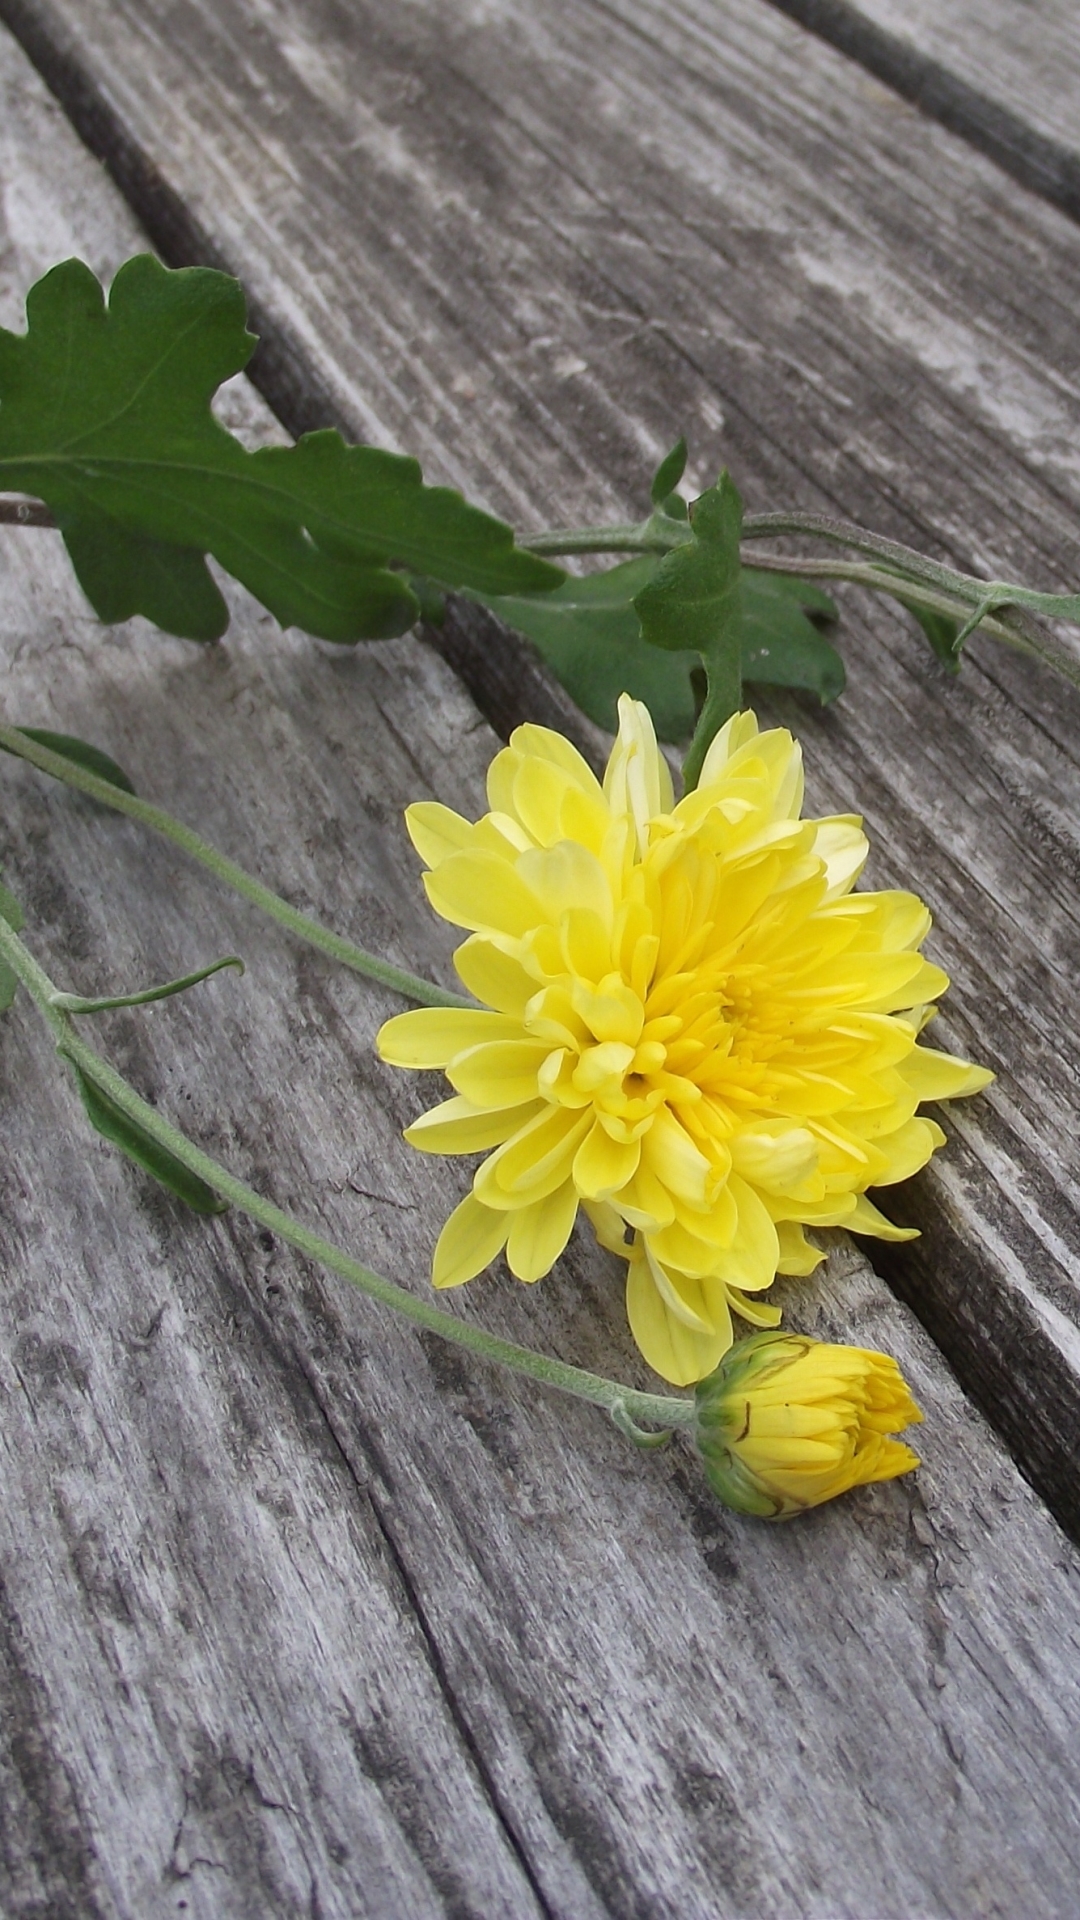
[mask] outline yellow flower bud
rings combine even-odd
[[[783,1519],[837,1496],[854,1486],[893,1478],[919,1465],[918,1456],[892,1435],[923,1418],[893,1357],[859,1348],[825,1343],[797,1334],[764,1332],[733,1345],[716,1370],[698,1385],[695,1438],[711,1487],[729,1508],[771,1519]]]

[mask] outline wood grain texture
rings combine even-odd
[[[771,0],[780,10],[852,58],[931,117],[972,143],[1020,183],[1080,219],[1080,143],[1076,106],[1080,82],[1080,20],[1072,0],[1025,0],[1019,5],[1004,0],[874,0]]]
[[[25,42],[174,258],[214,258],[242,275],[265,338],[257,375],[291,429],[334,418],[355,434],[418,452],[431,476],[460,484],[526,526],[636,511],[649,465],[686,428],[698,484],[728,460],[754,508],[790,504],[839,512],[989,573],[1063,587],[1079,577],[1080,238],[1070,223],[819,42],[755,0],[660,2],[646,13],[628,1],[415,0],[390,12],[368,0],[159,1],[0,0]],[[948,683],[904,620],[849,597],[845,638],[851,689],[835,711],[774,701],[805,740],[813,804],[865,811],[876,849],[872,878],[915,886],[935,909],[934,951],[957,981],[942,1036],[998,1070],[996,1088],[949,1123],[961,1142],[894,1204],[926,1232],[889,1270],[1066,1525],[1080,1530],[1080,1172],[1075,964],[1080,853],[1080,700],[1056,681],[982,642],[959,682]],[[507,724],[516,669],[463,620],[455,644],[476,696]]]
[[[782,1529],[737,1523],[710,1500],[685,1453],[643,1460],[593,1412],[504,1380],[389,1321],[239,1219],[195,1221],[90,1136],[31,1009],[21,1000],[4,1021],[0,1332],[0,1903],[13,1920],[102,1920],[554,1916],[561,1920],[895,1920],[1067,1914],[1078,1875],[1080,1559],[912,1319],[842,1240],[824,1278],[787,1289],[794,1322],[897,1352],[928,1412],[921,1472]],[[442,661],[416,641],[346,653],[280,635],[241,595],[226,645],[200,650],[132,626],[105,634],[88,615],[50,534],[0,531],[0,617],[7,702],[23,721],[77,730],[113,752],[144,792],[174,806],[294,899],[385,951],[445,974],[450,941],[426,913],[398,814],[423,792],[476,808],[493,737]],[[408,1154],[397,1133],[421,1096],[374,1059],[370,1036],[391,1001],[293,945],[133,826],[6,762],[0,865],[27,908],[35,951],[73,988],[135,985],[232,947],[252,965],[178,1002],[101,1021],[102,1044],[139,1086],[244,1175],[415,1286],[460,1173]],[[139,236],[10,43],[0,39],[0,323],[49,256],[76,248],[106,271]],[[503,1274],[469,1290],[457,1309],[565,1355],[636,1375],[615,1263],[580,1238],[549,1284],[524,1290]],[[274,428],[241,384],[229,396],[231,417],[259,437]]]

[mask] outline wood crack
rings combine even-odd
[[[1019,184],[1038,195],[1080,222],[1080,163],[1074,153],[939,62],[862,15],[848,0],[767,0],[769,4],[853,60],[896,93],[988,157]]]
[[[374,1520],[422,1640],[431,1671],[451,1721],[480,1784],[483,1794],[512,1854],[532,1892],[543,1920],[560,1920],[548,1900],[525,1845],[502,1798],[495,1779],[450,1676],[436,1634],[413,1575],[371,1481],[364,1481],[357,1472],[311,1369],[301,1365],[313,1400],[344,1468]]]

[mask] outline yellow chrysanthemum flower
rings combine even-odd
[[[947,987],[947,976],[917,953],[931,920],[920,900],[906,892],[852,893],[868,848],[856,816],[803,821],[800,747],[784,729],[760,733],[753,713],[736,714],[711,744],[698,787],[677,804],[646,708],[623,696],[619,732],[602,784],[560,734],[522,725],[488,770],[489,812],[474,826],[437,802],[410,806],[406,816],[435,912],[472,934],[455,955],[459,976],[485,1008],[412,1011],[386,1022],[377,1040],[382,1057],[397,1066],[444,1069],[456,1094],[405,1131],[414,1147],[436,1153],[489,1153],[435,1248],[433,1283],[451,1287],[476,1275],[504,1249],[513,1274],[528,1282],[545,1275],[564,1248],[583,1204],[602,1243],[628,1260],[627,1303],[632,1332],[649,1363],[671,1383],[688,1384],[711,1372],[732,1342],[731,1308],[756,1325],[775,1326],[779,1314],[758,1298],[778,1273],[808,1274],[821,1258],[802,1228],[842,1223],[858,1232],[904,1239],[865,1196],[867,1188],[908,1178],[945,1138],[918,1102],[975,1092],[991,1075],[917,1043],[927,1005]]]
[[[771,1519],[783,1519],[833,1498],[855,1486],[894,1478],[920,1465],[916,1454],[893,1434],[923,1419],[894,1358],[874,1351],[824,1343],[799,1335],[764,1333],[739,1342],[697,1391],[696,1441],[710,1484],[729,1507]]]

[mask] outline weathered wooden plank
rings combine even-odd
[[[928,1411],[923,1470],[782,1530],[736,1524],[706,1498],[686,1456],[641,1460],[593,1414],[499,1379],[390,1323],[234,1217],[208,1225],[183,1214],[88,1134],[29,1009],[20,1003],[4,1022],[0,1480],[0,1839],[10,1915],[197,1916],[528,1915],[777,1920],[1068,1912],[1078,1869],[1080,1562],[907,1312],[843,1246],[824,1281],[791,1290],[791,1313],[814,1330],[896,1350]],[[0,535],[0,614],[7,700],[23,719],[81,731],[293,898],[399,957],[445,969],[449,942],[424,913],[397,812],[418,791],[476,807],[492,738],[440,660],[412,641],[345,654],[280,636],[242,598],[226,645],[202,651],[132,628],[105,635],[88,616],[50,539],[9,528]],[[395,1135],[416,1094],[376,1062],[369,1041],[390,1000],[290,945],[130,826],[7,764],[0,863],[28,907],[36,950],[76,987],[134,983],[234,946],[253,964],[192,998],[103,1022],[104,1044],[149,1093],[240,1171],[417,1286],[456,1176],[407,1152]],[[0,39],[1,321],[46,259],[74,246],[106,270],[137,237],[10,45]],[[582,1240],[545,1287],[486,1281],[459,1309],[585,1362],[633,1370],[614,1264]],[[268,424],[241,389],[232,405],[261,432]]]
[[[430,469],[528,524],[623,513],[640,497],[643,468],[685,426],[695,444],[695,481],[729,460],[754,507],[790,503],[844,513],[962,562],[1052,585],[1077,579],[1080,241],[1072,225],[771,9],[743,0],[725,6],[500,0],[479,12],[430,0],[395,10],[323,0],[101,6],[97,0],[1,0],[5,12],[174,257],[215,257],[243,274],[268,341],[258,375],[292,428],[335,417],[355,433],[415,449]],[[936,952],[957,979],[949,1035],[999,1071],[997,1088],[953,1124],[965,1143],[897,1203],[922,1219],[926,1237],[890,1269],[1063,1519],[1080,1528],[1076,1117],[1080,1066],[1073,993],[1078,862],[1080,701],[1047,676],[982,645],[959,684],[946,683],[904,621],[849,601],[850,696],[829,715],[775,702],[805,738],[815,801],[865,809],[879,849],[876,872],[924,891],[937,914]],[[485,701],[485,646],[474,647],[472,684]]]
[[[241,1227],[215,1245],[97,1150],[24,1012],[3,1033],[6,1129],[3,1174],[3,1499],[0,1505],[0,1839],[4,1914],[342,1913],[543,1912],[492,1799],[385,1531],[302,1370],[268,1328],[296,1275],[277,1284],[278,1254]],[[247,944],[253,926],[211,931],[215,909],[189,875],[99,814],[25,791],[21,803],[7,784],[3,865],[66,973],[140,969],[219,938]],[[95,731],[108,709],[133,765],[156,766],[155,721],[190,662],[187,648],[106,644],[55,558],[13,540],[0,551],[6,695],[25,713],[48,711],[50,680]],[[16,322],[25,279],[74,249],[112,269],[142,242],[139,231],[6,35],[0,52],[1,318]],[[194,1015],[187,1062],[165,1042],[166,1078],[182,1115],[201,1062],[252,1045],[261,997],[249,1002]],[[192,802],[201,784],[227,781],[182,694],[175,715],[175,771]],[[200,665],[211,707],[241,713],[260,696],[241,663],[208,653]],[[316,983],[285,991],[279,1017],[317,1030]],[[327,1179],[331,1137],[297,1091],[297,1114],[311,1123],[316,1183]],[[379,863],[357,850],[348,861],[351,896],[380,888]],[[100,935],[116,913],[141,930],[137,951]],[[138,1072],[144,1036],[136,1025],[110,1036]],[[232,406],[267,435],[266,413],[240,391]],[[306,828],[325,839],[332,819],[321,791]],[[267,838],[290,841],[287,787]],[[36,860],[29,842],[41,830],[62,860]],[[171,925],[134,903],[156,893]],[[261,1097],[272,1108],[281,1082],[269,1073]],[[291,778],[320,789],[297,755]],[[375,1150],[369,1126],[352,1159]]]
[[[1024,186],[1044,196],[1075,218],[1080,217],[1080,142],[1077,131],[1076,101],[1080,82],[1080,27],[1071,0],[1029,0],[1021,7],[978,0],[912,0],[771,0],[779,9],[855,60],[922,110],[978,147]]]

